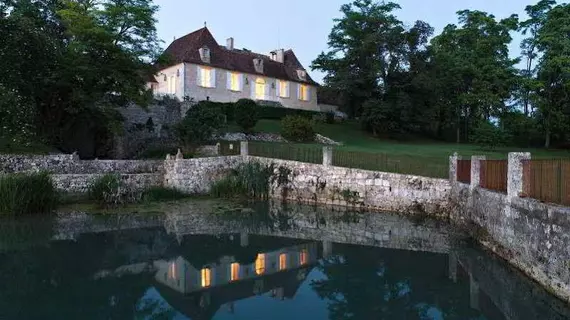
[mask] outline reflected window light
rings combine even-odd
[[[202,287],[207,287],[211,286],[211,269],[207,268],[205,268],[201,270],[201,281]]]
[[[175,279],[177,278],[176,271],[176,264],[175,262],[171,262],[169,265],[168,274],[169,279]]]
[[[279,270],[281,271],[286,269],[287,267],[287,254],[285,253],[281,253],[279,257]]]
[[[300,253],[300,265],[304,265],[308,263],[308,253],[306,249],[302,249]]]
[[[256,274],[260,275],[264,273],[265,271],[265,261],[266,255],[262,253],[263,254],[258,254],[255,263],[255,268]]]
[[[230,276],[230,281],[234,281],[239,280],[239,275],[240,267],[239,263],[232,263],[230,267],[231,271]]]

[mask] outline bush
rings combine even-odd
[[[325,122],[328,124],[334,124],[336,122],[335,119],[335,113],[334,111],[330,111],[326,113],[325,118]]]
[[[119,175],[115,174],[108,174],[96,179],[90,186],[88,192],[89,199],[94,201],[103,206],[115,206],[139,202],[141,198],[141,193],[134,190],[123,184]]]
[[[236,124],[242,128],[244,132],[250,132],[255,126],[258,120],[257,112],[258,108],[257,104],[253,100],[247,99],[240,99],[235,105],[235,111],[234,109],[235,116],[235,120]]]
[[[313,125],[312,121],[306,118],[299,116],[286,116],[281,122],[281,133],[284,138],[290,141],[299,142],[310,142],[314,140],[315,133],[313,129]]]
[[[217,133],[225,124],[225,116],[217,105],[208,101],[203,101],[190,108],[182,121],[176,126],[175,131],[178,138],[186,147],[193,149],[211,140],[213,135]]]
[[[274,172],[274,166],[272,165],[267,166],[257,162],[250,162],[241,165],[224,178],[213,184],[210,194],[215,197],[227,198],[238,197],[246,197],[250,199],[267,199],[269,196],[269,185]]]
[[[37,173],[25,174],[21,173],[0,175],[0,213],[18,215],[23,214],[44,213],[48,213],[54,210],[58,204],[59,198],[51,179],[47,173]]]
[[[166,201],[179,200],[187,197],[187,195],[177,190],[172,188],[158,187],[151,187],[143,192],[142,196],[142,200],[146,202],[153,202]]]
[[[323,114],[319,111],[302,110],[282,107],[262,106],[258,106],[258,115],[259,119],[280,120],[287,116],[299,116],[311,119],[315,116],[319,116]]]
[[[506,145],[510,138],[509,134],[500,128],[488,122],[481,122],[474,128],[469,138],[471,142],[479,145],[490,150],[493,150],[497,147]]]

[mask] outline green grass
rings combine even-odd
[[[570,151],[565,150],[545,149],[520,148],[514,147],[501,147],[491,151],[476,145],[468,144],[463,144],[447,143],[425,139],[419,139],[413,142],[409,141],[404,142],[374,137],[361,130],[358,123],[349,121],[344,123],[336,124],[330,124],[320,123],[316,125],[316,132],[344,144],[338,148],[339,150],[378,153],[384,153],[389,155],[427,157],[432,158],[447,158],[455,152],[458,152],[461,156],[468,157],[472,155],[485,155],[490,158],[497,159],[505,158],[509,152],[531,152],[534,158],[553,158],[570,157]],[[257,132],[280,133],[281,129],[279,120],[259,120],[254,130]]]
[[[18,140],[14,141],[14,140],[8,137],[0,137],[0,154],[47,154],[51,152],[59,152],[54,148],[37,141],[32,141],[24,143]]]

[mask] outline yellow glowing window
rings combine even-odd
[[[230,89],[233,91],[240,91],[240,75],[237,73],[231,73],[230,84]]]
[[[176,266],[175,262],[171,262],[173,263],[170,263],[168,273],[168,277],[171,279],[176,279]]]
[[[300,264],[303,265],[307,264],[308,262],[308,253],[306,249],[303,249],[300,253]]]
[[[279,80],[278,85],[279,83],[279,96],[282,97],[289,97],[289,85],[287,81],[285,81]]]
[[[201,270],[201,283],[202,287],[207,287],[211,286],[211,269],[207,268],[205,268]]]
[[[255,98],[259,100],[264,100],[265,98],[265,89],[266,85],[265,80],[261,78],[257,78],[255,82]]]
[[[203,87],[214,87],[214,84],[212,74],[213,72],[211,68],[201,67],[199,67],[199,85]]]
[[[279,257],[279,270],[285,270],[287,267],[287,254],[285,253],[281,253]]]
[[[231,267],[231,269],[230,280],[233,281],[239,280],[239,275],[240,267],[239,263],[232,263],[230,267]]]
[[[264,273],[265,271],[265,261],[266,255],[264,254],[258,254],[255,263],[255,268],[256,274],[260,275]]]
[[[301,84],[299,86],[299,99],[304,101],[308,101],[309,99],[309,89],[307,85]]]

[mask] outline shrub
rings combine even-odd
[[[43,172],[41,173],[35,173],[25,174],[21,173],[0,175],[0,213],[17,215],[21,214],[44,213],[48,213],[55,209],[58,203],[59,199],[58,195],[54,187],[51,179],[47,173]]]
[[[89,199],[94,201],[103,206],[115,206],[139,202],[141,198],[141,193],[134,190],[123,184],[119,175],[115,174],[108,174],[96,179],[90,186],[88,192]]]
[[[281,122],[281,133],[284,138],[291,141],[298,142],[310,142],[314,140],[315,133],[313,129],[312,121],[306,118],[299,116],[286,116]]]
[[[258,120],[258,116],[257,112],[258,108],[257,104],[253,100],[247,99],[240,99],[235,105],[235,120],[236,124],[242,128],[244,132],[250,132],[255,126]]]
[[[505,131],[491,123],[485,121],[480,123],[474,128],[472,133],[470,137],[470,141],[481,146],[486,149],[493,150],[500,146],[504,146],[510,139],[509,135]]]
[[[246,197],[250,199],[267,199],[269,196],[269,185],[274,173],[274,165],[264,165],[258,162],[250,162],[248,163],[242,164],[230,172],[230,174],[217,182],[212,186],[210,194],[215,197],[229,198],[236,197]]]
[[[325,118],[325,122],[329,124],[334,124],[335,122],[335,113],[334,111],[330,111],[326,113]]]
[[[187,195],[177,190],[172,188],[158,187],[151,187],[143,192],[142,196],[142,200],[146,202],[153,202],[166,201],[177,200],[182,199],[187,197]]]
[[[211,140],[213,135],[217,133],[225,124],[225,118],[222,112],[217,105],[207,101],[203,101],[190,108],[182,121],[176,126],[175,131],[178,138],[186,147],[193,149]]]

